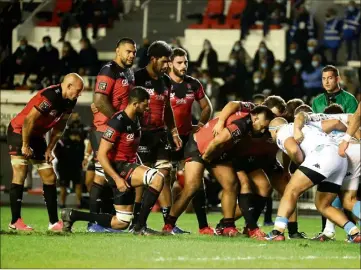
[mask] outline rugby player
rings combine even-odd
[[[124,109],[128,103],[128,95],[134,84],[134,74],[131,68],[133,64],[136,54],[136,43],[131,38],[122,38],[116,43],[115,55],[114,59],[103,66],[97,76],[94,93],[94,104],[92,104],[92,110],[94,115],[93,124],[94,127],[90,133],[90,140],[92,148],[94,152],[95,162],[95,175],[90,192],[90,211],[96,213],[100,212],[102,207],[102,193],[105,179],[104,172],[99,163],[96,159],[99,145],[102,135],[106,128],[107,121],[117,112]],[[88,230],[100,232],[104,229],[94,224],[88,224]]]
[[[196,79],[190,76],[186,75],[188,67],[188,60],[186,51],[180,48],[175,48],[171,57],[169,77],[171,78],[172,86],[172,90],[170,96],[170,100],[172,107],[177,128],[181,139],[183,143],[182,147],[179,151],[175,151],[171,139],[169,141],[173,149],[171,152],[171,159],[173,167],[172,172],[172,178],[175,179],[176,172],[184,168],[184,146],[187,142],[190,134],[197,131],[209,121],[212,113],[212,106],[210,101],[204,92],[202,84]],[[199,234],[214,234],[214,229],[209,227],[206,214],[206,202],[205,191],[202,184],[202,188],[197,192],[192,201],[193,207],[196,214],[199,226]],[[201,111],[200,118],[196,126],[192,126],[192,106],[195,101],[200,105]],[[172,228],[172,233],[186,233],[177,226]],[[162,230],[170,231],[171,229],[166,226]]]
[[[124,230],[128,228],[131,222],[133,215],[133,208],[135,196],[135,188],[139,186],[145,186],[142,203],[138,220],[134,227],[133,233],[144,235],[158,235],[162,234],[147,228],[146,221],[153,206],[156,202],[163,187],[164,177],[159,171],[137,163],[137,150],[139,146],[141,135],[141,131],[140,118],[148,108],[150,97],[146,90],[142,87],[134,87],[129,94],[129,101],[127,106],[124,110],[117,113],[108,121],[106,130],[103,133],[100,145],[98,151],[98,159],[105,173],[106,178],[113,189],[114,195],[114,206],[116,210],[116,215],[105,214],[101,213],[87,213],[70,209],[63,209],[61,213],[64,224],[63,231],[70,232],[74,222],[79,221],[86,221],[98,224],[106,228],[110,227],[117,230]]]
[[[53,168],[52,162],[54,158],[52,152],[57,142],[62,135],[67,122],[82,91],[84,86],[83,80],[77,73],[70,73],[65,76],[61,84],[50,86],[40,91],[29,101],[25,107],[16,117],[12,119],[8,127],[7,135],[7,139],[13,172],[13,176],[10,191],[10,202],[12,218],[8,228],[14,230],[31,231],[34,229],[25,224],[21,217],[21,208],[24,184],[28,171],[29,160],[37,170],[43,182],[43,194],[49,217],[49,224],[48,229],[54,231],[62,231],[63,223],[58,219],[57,206],[56,175]],[[45,134],[51,130],[49,143],[47,144],[45,138]]]
[[[299,146],[294,138],[294,129],[293,124],[288,124],[284,118],[278,117],[271,121],[269,128],[273,139],[281,150],[289,156],[293,162],[299,166],[291,178],[281,199],[274,228],[267,236],[267,240],[281,241],[285,240],[284,233],[289,217],[295,208],[298,197],[314,185],[318,185],[315,201],[316,207],[320,213],[344,229],[349,236],[349,241],[359,243],[361,239],[360,231],[339,209],[332,207],[331,203],[336,197],[340,190],[344,176],[347,169],[347,160],[337,155],[337,144],[335,140],[315,127],[305,125],[302,130],[304,137]]]
[[[162,209],[163,216],[165,217],[169,211],[171,204],[171,194],[169,174],[172,167],[170,160],[170,149],[168,141],[166,128],[172,133],[172,140],[175,145],[175,150],[178,151],[182,148],[182,141],[179,135],[175,122],[171,104],[170,103],[170,94],[172,86],[171,80],[166,73],[169,67],[170,58],[172,54],[172,49],[165,41],[154,41],[148,49],[149,64],[144,68],[139,70],[135,73],[135,85],[146,88],[150,96],[149,111],[145,112],[141,122],[142,128],[142,136],[138,153],[141,160],[145,165],[159,170],[165,176],[165,181],[163,189],[159,197],[159,202]],[[143,192],[141,187],[136,189],[136,197],[134,211],[134,225],[137,221]]]

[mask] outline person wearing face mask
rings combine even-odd
[[[253,62],[253,70],[257,70],[260,69],[261,60],[266,58],[266,62],[268,67],[272,67],[274,64],[275,60],[274,55],[272,51],[268,49],[266,43],[263,41],[261,41],[259,45],[259,49],[256,52]]]
[[[305,4],[301,4],[297,9],[296,15],[291,26],[290,33],[289,31],[290,39],[295,42],[299,45],[300,49],[307,49],[307,41],[308,39],[317,37],[317,26],[314,18],[312,14],[310,14],[304,5]]]
[[[269,5],[268,14],[269,14],[265,20],[263,26],[263,32],[264,36],[267,36],[269,29],[270,25],[276,25],[280,26],[281,24],[286,22],[286,1],[284,0],[277,0],[270,4],[267,5]]]
[[[5,86],[10,88],[14,86],[14,74],[23,72],[25,73],[22,84],[24,87],[31,73],[35,71],[34,67],[34,63],[36,58],[37,50],[33,46],[29,45],[27,40],[24,36],[20,41],[19,46],[11,57],[9,57],[9,66],[1,70],[1,73],[8,73],[4,76]]]
[[[343,23],[343,39],[346,43],[347,51],[347,59],[349,62],[352,58],[353,50],[355,49],[356,56],[356,60],[360,60],[360,36],[361,28],[360,24],[361,18],[361,12],[359,8],[357,8],[355,1],[350,1],[345,12],[345,15]]]
[[[308,54],[305,50],[300,48],[298,44],[294,41],[292,41],[289,46],[287,51],[286,56],[285,66],[288,67],[292,67],[296,59],[300,59],[302,60],[302,64],[306,64],[303,62],[305,62],[308,56]]]
[[[338,63],[337,62],[337,54],[339,49],[341,45],[342,33],[342,21],[336,17],[336,10],[333,8],[329,8],[326,12],[326,19],[324,23],[324,32],[323,45],[326,50],[330,50],[331,54],[331,59],[334,64]]]
[[[312,38],[307,41],[307,45],[308,57],[307,61],[311,61],[312,57],[317,54],[321,56],[321,63],[324,65],[328,64],[327,63],[326,57],[324,55],[324,51],[323,47],[319,46],[318,47],[318,43],[317,39]]]
[[[68,73],[77,71],[78,67],[78,53],[75,51],[70,42],[64,42],[64,43],[62,51],[62,56],[60,60],[60,76],[64,75]]]
[[[251,78],[246,82],[245,87],[245,91],[240,92],[244,100],[251,100],[252,96],[256,94],[262,94],[265,89],[269,89],[271,88],[271,84],[266,81],[262,76],[262,75],[261,71],[256,71],[255,73],[254,71],[252,78]]]
[[[58,68],[59,64],[59,50],[52,46],[50,36],[44,36],[42,40],[44,45],[44,46],[40,48],[37,56],[38,70],[36,82],[38,89],[43,88],[41,84],[43,79],[46,78],[51,82],[54,83],[57,81],[57,73],[59,72]]]
[[[284,77],[285,82],[287,86],[289,89],[293,89],[293,97],[301,98],[305,95],[304,93],[303,80],[301,75],[303,71],[303,65],[301,59],[296,59],[293,65],[289,67],[285,70]]]
[[[247,66],[252,65],[252,63],[253,59],[250,56],[245,49],[242,44],[242,41],[239,40],[235,42],[231,51],[231,54],[235,53],[236,55],[237,53],[237,57],[240,62]]]
[[[321,56],[317,54],[312,57],[312,61],[310,66],[306,67],[306,68],[302,73],[301,75],[304,82],[304,85],[306,97],[307,101],[308,101],[313,97],[321,93],[322,93],[322,82],[321,75],[323,67],[321,63]]]
[[[245,82],[247,78],[248,73],[245,65],[237,59],[237,55],[238,54],[234,53],[230,55],[229,63],[226,66],[222,77],[225,83],[220,90],[221,96],[220,98],[222,103],[224,104],[228,101],[227,96],[232,95],[240,96],[240,90],[244,88]]]
[[[203,49],[200,54],[197,61],[196,66],[202,69],[209,70],[210,73],[212,77],[216,77],[219,75],[218,66],[219,66],[218,59],[218,55],[216,51],[213,48],[210,41],[206,39],[203,44]]]

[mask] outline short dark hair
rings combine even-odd
[[[286,110],[286,103],[284,99],[282,97],[274,95],[270,95],[272,96],[267,97],[263,103],[262,105],[264,105],[270,109],[271,109],[274,107],[276,107],[282,115]]]
[[[297,108],[305,103],[304,102],[304,101],[298,98],[296,98],[289,100],[286,104],[286,108],[288,119],[286,120],[293,120],[294,113],[296,109]]]
[[[256,94],[252,96],[253,103],[255,100],[261,100],[261,103],[264,102],[265,99],[265,95],[261,94]]]
[[[51,37],[47,35],[48,36],[44,36],[42,39],[43,42],[47,41],[51,42]]]
[[[172,48],[164,41],[154,41],[149,47],[147,53],[148,56],[151,57],[160,58],[165,56],[166,57],[170,57],[172,54]]]
[[[334,66],[332,65],[327,65],[322,69],[322,73],[326,72],[331,71],[333,72],[335,76],[340,76],[339,70]]]
[[[266,106],[263,105],[259,105],[252,109],[250,113],[253,114],[263,114],[265,115],[265,119],[271,121],[275,116],[271,110],[271,109]]]
[[[187,57],[187,53],[184,49],[180,48],[174,48],[172,53],[171,60],[172,61],[173,61],[175,57],[180,56],[180,57],[185,56]]]
[[[149,94],[145,88],[140,86],[135,86],[129,93],[129,98],[128,96],[129,101],[129,105],[130,104],[134,102],[143,102],[144,100],[148,100],[150,99],[150,95]]]
[[[117,42],[116,47],[117,49],[120,45],[127,44],[134,44],[132,45],[136,46],[136,44],[134,40],[130,38],[126,37],[122,38],[120,38]]]
[[[306,104],[302,104],[304,105],[301,105],[295,109],[294,114],[294,116],[301,112],[309,113],[313,113],[313,109],[308,105]]]
[[[333,103],[335,104],[330,104],[329,106],[324,109],[324,113],[327,114],[339,114],[344,113],[344,111],[343,107],[339,104]]]

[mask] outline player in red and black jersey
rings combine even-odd
[[[90,134],[90,139],[95,158],[96,159],[98,149],[102,135],[106,128],[108,120],[117,112],[121,110],[124,110],[128,103],[128,95],[134,84],[134,74],[131,68],[136,55],[136,44],[131,38],[121,38],[117,43],[115,53],[115,59],[109,62],[103,66],[97,76],[94,92],[94,104],[92,104],[92,109],[94,116],[93,123],[94,127]],[[102,207],[102,202],[101,198],[104,184],[104,172],[97,160],[95,160],[95,177],[90,192],[90,211],[98,213]],[[91,230],[92,225],[90,224],[89,229]]]
[[[172,90],[170,96],[170,100],[172,107],[177,128],[183,143],[183,147],[179,151],[175,151],[174,146],[170,141],[172,148],[171,155],[171,159],[173,167],[172,174],[172,178],[175,179],[176,172],[184,168],[184,146],[187,142],[190,133],[195,132],[207,122],[208,122],[212,113],[212,108],[211,103],[205,94],[201,83],[196,79],[186,74],[188,67],[188,61],[186,51],[180,48],[175,48],[171,57],[169,77],[170,76],[172,84]],[[194,210],[198,219],[199,227],[199,232],[202,234],[213,234],[213,229],[208,226],[206,211],[206,201],[204,188],[200,189],[192,200]],[[195,101],[199,103],[202,112],[197,126],[192,126],[192,106]],[[187,233],[178,227],[172,228],[164,226],[163,230],[171,231],[174,233]],[[182,188],[176,181],[173,186],[176,190]]]
[[[170,130],[172,134],[172,139],[176,147],[177,152],[182,146],[182,141],[179,136],[177,128],[175,124],[172,108],[170,102],[171,80],[166,73],[169,67],[168,65],[172,52],[171,48],[165,41],[154,41],[148,49],[149,62],[146,67],[135,72],[135,85],[145,87],[150,95],[149,111],[145,113],[142,122],[142,136],[138,153],[142,162],[148,166],[158,169],[162,172],[166,180],[161,194],[159,200],[163,213],[168,213],[171,205],[171,195],[169,173],[172,167],[170,161],[170,152],[166,129]],[[141,188],[136,191],[136,201],[134,209],[134,222],[136,223],[141,202],[142,191]]]
[[[105,227],[120,230],[127,229],[132,219],[133,206],[135,197],[135,188],[139,186],[146,186],[143,196],[143,201],[138,221],[135,225],[134,230],[134,234],[162,234],[146,227],[146,220],[162,189],[164,181],[164,176],[157,170],[136,163],[137,159],[137,151],[139,146],[141,135],[141,128],[139,118],[148,108],[149,102],[149,95],[143,87],[134,87],[129,94],[129,103],[125,110],[117,113],[108,121],[107,127],[103,134],[101,142],[98,151],[98,159],[104,169],[107,180],[113,189],[114,197],[114,204],[116,211],[116,215],[90,213],[86,213],[70,209],[66,209],[62,210],[62,218],[64,222],[64,231],[70,231],[74,222],[79,221],[86,221],[93,222]]]
[[[50,221],[48,230],[58,231],[62,229],[62,222],[58,220],[57,207],[56,176],[53,169],[52,163],[53,157],[52,152],[57,142],[61,136],[72,111],[83,88],[83,80],[78,74],[70,73],[64,77],[63,82],[59,85],[50,86],[40,91],[32,98],[21,112],[16,117],[12,119],[8,127],[7,138],[13,171],[13,177],[10,192],[10,201],[12,216],[9,228],[15,230],[24,230],[29,231],[33,229],[25,224],[21,218],[21,203],[22,199],[24,182],[26,178],[28,169],[29,160],[37,170],[43,182],[43,191]],[[45,134],[51,130],[50,140],[48,146],[45,140]]]
[[[173,206],[167,218],[166,223],[174,227],[177,219],[187,206],[192,197],[199,188],[201,184],[204,170],[206,166],[220,183],[223,189],[223,194],[221,203],[224,217],[221,221],[217,234],[230,235],[234,235],[238,234],[234,222],[234,213],[236,202],[238,183],[235,173],[227,153],[233,146],[239,143],[244,139],[264,131],[272,118],[273,114],[267,107],[259,106],[248,112],[238,112],[230,116],[225,123],[226,127],[215,137],[213,137],[213,129],[219,119],[216,118],[210,121],[196,133],[190,137],[185,149],[186,164],[185,165],[185,183],[183,191],[180,197]],[[250,103],[245,103],[251,109]]]

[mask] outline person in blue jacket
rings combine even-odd
[[[333,64],[337,64],[337,55],[340,47],[341,45],[343,28],[342,30],[343,22],[342,20],[336,17],[337,13],[335,9],[333,8],[329,8],[326,12],[326,17],[324,25],[324,30],[323,47],[327,50],[331,51],[331,57]]]
[[[355,59],[360,59],[360,28],[361,14],[360,9],[357,8],[355,1],[350,1],[347,7],[347,9],[345,13],[345,17],[343,23],[343,39],[344,39],[346,43],[347,53],[347,59],[348,61],[352,60],[353,47],[355,47],[356,56],[357,58]]]

